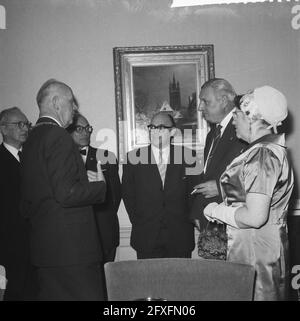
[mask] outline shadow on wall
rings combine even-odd
[[[287,139],[289,135],[293,132],[294,128],[294,121],[295,117],[293,117],[293,116],[290,111],[287,117],[282,123],[282,125],[278,127],[278,133],[285,133]],[[297,173],[294,170],[294,187],[291,199],[294,200],[299,198],[299,190]],[[293,168],[295,168],[294,164],[293,163],[292,152],[289,148],[287,151],[288,157],[289,160],[292,165]],[[291,110],[290,108],[288,109]]]

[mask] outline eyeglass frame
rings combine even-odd
[[[162,124],[157,126],[152,124],[149,124],[147,127],[149,131],[153,130],[157,130],[161,131],[165,129],[168,129],[169,131],[174,128],[176,127],[172,126],[168,126],[162,125]]]
[[[84,132],[82,131],[84,131],[89,134],[91,134],[93,131],[93,127],[90,125],[83,126],[79,125],[75,125],[74,128],[74,130],[75,132],[80,134]],[[81,130],[78,130],[79,129]]]
[[[5,124],[10,125],[10,124],[13,125],[17,125],[19,129],[24,129],[26,126],[28,130],[29,129],[30,129],[32,125],[32,123],[30,122],[26,122],[20,121],[18,122],[1,122],[0,125],[7,125]]]

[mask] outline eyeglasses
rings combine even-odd
[[[84,131],[87,133],[92,133],[93,129],[93,127],[89,125],[85,126],[76,125],[75,127],[75,131],[78,133],[82,133]]]
[[[26,122],[20,121],[18,122],[4,122],[1,124],[7,124],[16,125],[20,128],[18,129],[30,129],[32,124],[30,122]]]
[[[174,126],[170,126],[160,125],[156,126],[152,124],[151,124],[147,126],[149,130],[159,130],[159,131],[167,129],[172,129],[173,127]]]

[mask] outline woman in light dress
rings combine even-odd
[[[222,204],[210,203],[203,212],[208,219],[227,223],[228,244],[227,255],[227,261],[249,264],[254,266],[256,271],[254,290],[254,300],[286,300],[289,280],[288,257],[287,213],[289,202],[294,183],[293,173],[287,157],[284,134],[277,135],[277,126],[287,117],[287,103],[283,94],[270,86],[265,86],[256,89],[242,97],[240,108],[234,112],[234,123],[238,137],[249,143],[248,149],[232,161],[220,178],[223,200]]]

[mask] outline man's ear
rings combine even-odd
[[[221,100],[224,107],[228,105],[229,101],[227,96],[226,95],[222,95]]]
[[[54,108],[56,109],[54,110],[58,110],[60,109],[59,98],[58,96],[54,96],[52,99],[52,103]]]
[[[2,136],[5,136],[7,132],[7,128],[5,124],[1,125],[0,126],[0,134],[2,134]]]

